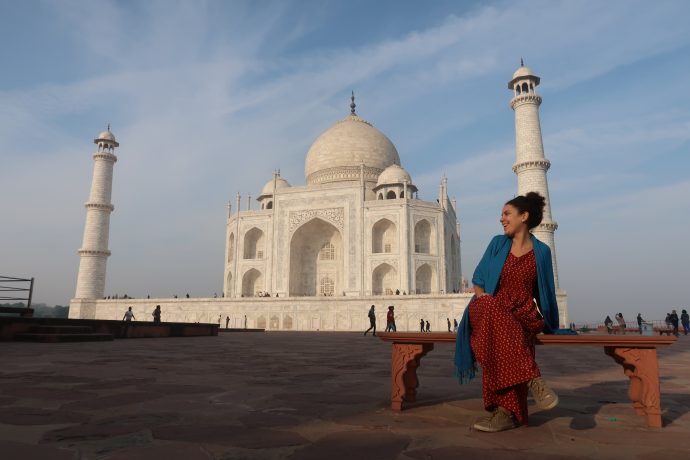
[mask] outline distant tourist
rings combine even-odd
[[[388,307],[387,318],[387,323],[386,327],[385,332],[396,332],[397,330],[395,322],[394,313],[394,306],[390,306]]]
[[[123,316],[123,321],[125,321],[130,322],[132,319],[136,319],[133,313],[132,308],[131,306],[130,306]]]
[[[622,314],[621,312],[617,313],[615,317],[617,322],[618,322],[619,333],[625,335],[625,331],[626,325],[625,320]]]
[[[425,329],[424,328],[425,323],[423,318],[421,319],[420,320],[420,332],[424,332]]]
[[[451,332],[451,323],[449,318],[447,318],[447,326],[448,332]]]
[[[224,328],[228,329],[229,325],[229,324],[230,319],[228,315],[226,318],[226,327]]]
[[[217,320],[219,327],[221,326],[222,318],[222,314],[219,314],[218,320]]]
[[[670,317],[671,324],[673,329],[673,333],[676,337],[679,336],[679,318],[677,314],[675,309],[673,309],[671,314]]]
[[[400,290],[398,289],[396,289],[395,293],[396,295],[400,295]]]
[[[609,315],[607,315],[605,320],[604,323],[605,326],[608,334],[612,334],[613,330],[613,322]]]
[[[683,309],[680,318],[682,324],[684,329],[684,335],[688,335],[690,331],[690,317],[685,309]]]
[[[640,312],[639,314],[638,312],[637,319],[636,317],[637,321],[640,335],[641,333],[642,335],[642,324],[644,320],[643,319]]]
[[[545,411],[558,405],[558,397],[545,383],[535,360],[534,336],[540,332],[552,333],[559,328],[559,317],[550,248],[529,232],[542,222],[546,198],[535,192],[530,192],[507,201],[502,208],[500,220],[503,232],[492,239],[474,272],[472,279],[475,294],[463,314],[456,342],[455,364],[460,383],[465,383],[474,377],[477,364],[481,365],[483,405],[490,415],[481,418],[472,425],[475,430],[486,432],[496,432],[513,429],[528,423],[527,398],[530,389],[537,406]]]
[[[244,315],[244,328],[247,329],[247,317],[248,316]]]
[[[152,313],[154,323],[160,323],[161,321],[161,306],[159,305],[157,305]]]
[[[457,320],[458,319],[454,318],[453,323],[453,332],[457,332],[458,324]]]
[[[669,313],[668,312],[665,318],[665,323],[667,328],[671,328],[671,314]]]
[[[190,296],[188,292],[186,295],[186,298],[190,298]]]
[[[373,329],[373,336],[376,336],[376,323],[375,306],[373,305],[372,304],[368,313],[368,317],[370,322],[370,327],[364,333],[365,337],[369,331]]]
[[[431,332],[430,325],[429,321],[427,319],[426,324],[426,332]]]

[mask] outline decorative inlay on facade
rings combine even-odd
[[[516,173],[523,170],[537,168],[546,171],[549,169],[551,164],[549,160],[545,159],[543,160],[538,160],[528,161],[517,163],[513,165],[512,170]]]
[[[415,262],[415,270],[422,266],[422,265],[427,264],[434,269],[436,269],[436,262],[437,261],[433,260],[416,259]]]
[[[290,212],[289,217],[289,232],[292,233],[304,223],[314,218],[320,218],[332,224],[337,228],[342,231],[344,227],[344,208],[340,207],[341,208],[316,209]]]
[[[117,161],[117,157],[113,154],[102,152],[97,153],[93,154],[93,158],[94,160],[101,159],[108,161],[112,161],[113,163]]]
[[[99,250],[95,250],[79,249],[78,253],[81,255],[100,256],[109,256],[111,255],[111,251],[107,250],[103,251]]]
[[[114,206],[111,204],[106,204],[98,203],[88,202],[84,204],[87,209],[91,208],[112,211],[114,210]]]
[[[511,108],[514,109],[519,106],[528,103],[535,103],[540,106],[542,100],[541,96],[534,94],[527,94],[521,95],[516,97],[511,100]]]
[[[399,266],[398,265],[398,259],[395,259],[388,258],[384,259],[376,259],[372,265],[372,266],[375,264],[374,270],[378,268],[383,264],[387,264],[398,270]]]
[[[555,222],[543,222],[536,228],[553,232],[558,228],[558,224]]]
[[[340,167],[332,168],[321,170],[311,174],[307,178],[307,183],[312,184],[329,183],[327,182],[346,180],[359,180],[361,171],[359,166],[342,166]],[[365,166],[364,169],[364,179],[375,182],[383,170],[382,169]]]

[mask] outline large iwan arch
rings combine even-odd
[[[334,225],[315,217],[295,231],[291,239],[290,245],[289,296],[298,296],[336,295],[343,291],[343,240],[340,232]],[[325,288],[329,292],[320,292]]]
[[[372,253],[398,253],[398,247],[397,243],[398,239],[397,228],[395,224],[389,220],[384,218],[376,222],[372,228]]]
[[[396,269],[387,263],[383,263],[374,269],[372,275],[372,295],[390,295],[399,289],[398,275]]]
[[[245,297],[254,297],[258,291],[264,291],[263,282],[264,282],[262,273],[254,268],[250,268],[244,275],[242,281],[242,295]]]

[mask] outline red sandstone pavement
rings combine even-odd
[[[483,414],[479,379],[460,387],[453,377],[452,346],[439,346],[422,360],[417,404],[399,414],[390,411],[390,344],[354,333],[222,333],[217,337],[117,340],[113,342],[52,344],[0,343],[0,460],[27,459],[160,459],[175,460],[230,459],[357,459],[437,460],[448,459],[631,459],[690,458],[690,335],[659,351],[664,429],[647,429],[644,418],[636,416],[627,398],[628,379],[617,364],[598,347],[537,347],[537,357],[545,377],[559,394],[562,403],[552,411],[540,412],[531,406],[530,426],[492,435],[471,430],[472,421]]]

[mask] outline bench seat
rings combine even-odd
[[[571,346],[596,346],[603,347],[605,353],[610,356],[623,367],[624,374],[630,378],[628,394],[638,415],[646,416],[647,426],[661,428],[660,385],[656,348],[673,344],[677,338],[672,336],[607,335],[549,335],[539,334],[536,339],[536,345]],[[456,334],[450,333],[395,332],[377,334],[381,340],[392,343],[391,389],[391,408],[396,411],[402,410],[404,402],[416,402],[416,393],[419,383],[416,372],[424,355],[433,350],[435,343],[455,343]]]

